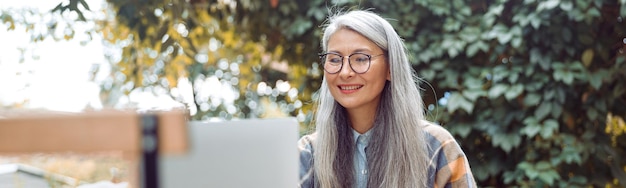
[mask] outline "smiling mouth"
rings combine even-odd
[[[357,90],[363,87],[363,85],[352,85],[350,86],[340,86],[338,87],[342,90]]]

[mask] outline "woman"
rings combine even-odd
[[[323,52],[320,56],[324,69],[323,83],[319,91],[318,106],[314,121],[317,131],[301,138],[299,142],[301,187],[425,187],[476,187],[465,155],[450,133],[441,127],[424,120],[424,112],[422,99],[416,83],[417,78],[409,63],[404,44],[391,25],[381,17],[369,11],[357,10],[330,17],[322,38]]]

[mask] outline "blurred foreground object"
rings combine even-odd
[[[164,154],[184,154],[188,149],[186,119],[187,115],[186,111],[173,110],[168,111],[141,113],[130,111],[99,111],[67,114],[57,113],[21,113],[6,115],[0,115],[0,154],[52,153],[57,152],[84,152],[121,151],[125,157],[132,161],[141,161],[131,168],[131,185],[141,185],[136,187],[155,187],[158,173],[158,156]]]

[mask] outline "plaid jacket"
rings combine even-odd
[[[441,126],[432,124],[425,127],[426,137],[431,164],[428,171],[429,182],[429,187],[436,187],[453,188],[461,187],[474,188],[476,185],[467,159],[464,153],[452,135]],[[299,187],[308,188],[316,187],[314,174],[311,169],[313,165],[313,157],[314,149],[311,145],[315,138],[315,134],[303,136],[299,141],[298,145],[300,153],[300,183]]]

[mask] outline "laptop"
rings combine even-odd
[[[299,156],[297,148],[297,141],[299,137],[298,123],[294,118],[270,119],[238,120],[218,122],[189,122],[190,151],[184,155],[164,155],[159,158],[159,172],[160,186],[165,188],[180,187],[192,188],[196,187],[209,188],[234,188],[247,187],[270,188],[297,187],[298,181]]]

